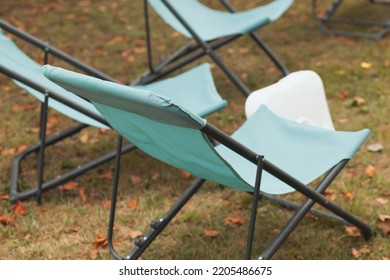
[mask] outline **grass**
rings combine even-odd
[[[311,0],[296,1],[289,11],[279,20],[263,29],[260,34],[292,71],[311,69],[317,72],[323,79],[332,116],[337,130],[358,130],[367,126],[374,132],[331,187],[336,202],[357,215],[377,229],[378,235],[369,242],[346,233],[344,226],[327,220],[311,217],[305,218],[277,253],[274,259],[390,259],[390,243],[388,235],[379,226],[378,215],[389,215],[390,180],[389,131],[388,111],[390,107],[389,80],[390,74],[389,35],[379,41],[359,40],[321,34],[318,30],[318,22],[311,17]],[[124,83],[133,80],[146,69],[146,59],[142,2],[119,0],[109,2],[101,0],[91,1],[3,0],[0,9],[0,17],[22,29],[112,76]],[[106,235],[112,179],[107,176],[114,166],[111,161],[77,178],[78,186],[72,190],[54,190],[44,194],[44,203],[40,206],[31,200],[23,202],[25,214],[21,216],[14,214],[14,207],[6,200],[0,200],[0,215],[9,215],[15,218],[13,225],[0,225],[0,259],[112,259],[106,247],[95,248],[93,243],[98,233]],[[251,199],[247,194],[207,183],[184,208],[151,247],[142,256],[146,259],[243,259]],[[124,157],[122,166],[115,243],[122,253],[131,248],[134,237],[139,232],[146,232],[152,220],[161,217],[192,180],[176,169],[164,165],[137,151]],[[38,105],[32,97],[13,84],[8,78],[1,76],[0,169],[0,194],[8,193],[12,157],[21,146],[36,143],[37,136],[34,130],[38,125]],[[116,139],[114,134],[106,134],[91,127],[76,136],[48,150],[46,177],[76,166],[114,148]],[[217,51],[253,90],[280,80],[280,73],[247,38],[243,38]],[[234,131],[245,119],[243,107],[245,100],[217,68],[213,66],[213,73],[218,90],[229,102],[228,108],[210,117],[209,121],[228,132]],[[292,213],[263,200],[258,215],[254,252],[260,252],[285,223]],[[184,41],[152,13],[155,31],[153,35],[158,53],[154,59],[165,56]],[[24,185],[31,185],[34,179],[34,162],[32,157],[23,167]],[[42,53],[15,39],[19,46],[33,58],[42,61]],[[61,115],[51,131],[58,131],[74,123]],[[372,4],[377,17],[387,18],[388,8]],[[244,218],[244,225],[228,225],[224,220],[229,217]],[[379,143],[385,146],[380,153],[368,152],[367,145]],[[240,10],[254,5],[251,1],[232,1]],[[371,176],[365,171],[368,165],[374,166],[375,174]],[[220,234],[215,237],[206,236],[205,231],[216,231]],[[357,8],[340,12],[357,16]],[[50,59],[50,64],[63,65],[56,59]],[[361,62],[370,63],[371,67],[362,69]],[[29,109],[16,109],[27,104],[32,105]],[[356,98],[363,98],[362,104],[356,105]],[[345,193],[352,193],[352,198],[346,197]],[[347,8],[352,3],[345,0]],[[57,113],[50,111],[50,118]],[[300,200],[299,194],[292,197]]]

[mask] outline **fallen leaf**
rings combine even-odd
[[[355,248],[352,248],[352,254],[355,258],[359,258],[364,254],[366,254],[370,252],[371,250],[367,247],[366,246],[358,249]]]
[[[107,179],[113,179],[113,175],[111,171],[108,171],[98,176],[98,178]]]
[[[81,135],[80,138],[81,143],[86,144],[87,144],[89,140],[89,136],[88,133],[85,133]]]
[[[186,171],[182,171],[181,173],[181,177],[184,179],[188,179],[191,178],[192,175],[190,175],[192,174]]]
[[[368,165],[365,170],[365,174],[369,177],[374,177],[376,173],[376,168],[372,165]]]
[[[9,200],[10,196],[9,198],[9,194],[0,194],[0,199],[3,200]]]
[[[327,189],[324,193],[324,195],[328,200],[333,201],[337,198],[337,196],[334,191],[328,190]]]
[[[346,176],[351,179],[355,177],[357,174],[357,170],[355,168],[351,168],[347,171]]]
[[[76,233],[80,231],[81,227],[79,226],[72,226],[74,227],[70,227],[69,229],[71,232],[75,232]]]
[[[337,96],[340,98],[338,99],[344,100],[348,97],[348,93],[344,91],[339,91],[337,94]]]
[[[355,106],[359,106],[364,104],[365,103],[366,103],[365,99],[361,97],[354,97],[353,101],[353,105]]]
[[[0,215],[0,224],[5,225],[12,225],[14,222],[14,217],[12,216],[7,215],[7,216]]]
[[[104,200],[102,203],[104,208],[110,208],[111,206],[111,201],[109,200]]]
[[[376,144],[371,144],[367,146],[367,150],[371,152],[381,152],[383,149],[384,148],[382,144],[378,143],[374,143]]]
[[[94,248],[94,250],[93,248],[90,252],[90,256],[91,260],[96,260],[98,256],[98,250]]]
[[[240,53],[245,54],[243,53],[248,53],[249,52],[249,48],[245,47],[239,47],[238,49]]]
[[[16,148],[8,148],[10,149],[5,149],[2,151],[2,155],[9,155],[11,156],[16,154],[17,150]]]
[[[9,86],[3,86],[2,88],[2,92],[9,92],[11,89],[11,87]]]
[[[345,232],[346,232],[348,236],[355,237],[361,236],[361,232],[357,227],[353,226],[346,226],[345,228]]]
[[[360,258],[361,257],[361,253],[355,248],[353,246],[352,251],[352,255],[356,258]]]
[[[372,63],[368,62],[361,62],[360,66],[362,67],[360,68],[366,69],[370,69],[372,67]]]
[[[34,109],[36,108],[36,104],[16,104],[12,106],[11,111],[11,112],[15,113],[16,112],[22,112]]]
[[[93,240],[93,244],[95,248],[96,249],[97,249],[101,247],[106,247],[108,244],[107,236],[106,238],[103,234],[99,233],[96,233],[96,236],[94,242]]]
[[[60,190],[64,190],[68,191],[76,189],[79,185],[79,183],[72,181],[71,181],[67,183],[58,187]]]
[[[352,194],[354,193],[348,192],[343,192],[343,198],[346,199],[352,199],[354,195]]]
[[[23,145],[19,146],[16,150],[17,153],[20,153],[24,151],[28,148],[28,145]]]
[[[246,221],[246,219],[245,218],[235,217],[229,217],[225,218],[225,224],[232,226],[235,225],[243,225]]]
[[[220,235],[220,232],[219,231],[211,230],[204,229],[204,235],[207,237],[216,237]]]
[[[132,183],[132,184],[136,185],[140,185],[143,181],[141,177],[135,175],[131,175],[130,178],[130,179]]]
[[[388,204],[389,200],[389,199],[381,197],[377,197],[379,198],[376,198],[376,201],[380,204],[384,205]]]
[[[83,187],[82,186],[79,190],[79,194],[83,202],[86,202],[87,200],[85,193],[85,188]]]
[[[130,236],[131,240],[135,240],[137,238],[142,236],[142,232],[138,230],[131,230],[130,232]]]
[[[138,205],[139,202],[138,199],[132,199],[128,204],[128,208],[133,209],[135,209]]]
[[[158,172],[154,172],[151,177],[152,181],[156,181],[160,178],[160,174]]]
[[[17,215],[21,216],[25,215],[25,210],[23,206],[21,201],[17,201],[14,208],[14,213]]]
[[[111,131],[113,130],[107,129],[100,128],[99,131],[100,134],[112,134],[115,132]]]
[[[378,227],[382,230],[385,235],[386,233],[386,235],[390,233],[390,215],[380,215],[379,218],[379,222]]]

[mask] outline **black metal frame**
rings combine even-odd
[[[351,224],[357,227],[361,232],[366,241],[375,235],[375,231],[370,226],[325,197],[322,194],[330,185],[343,168],[347,165],[348,160],[343,160],[330,170],[324,177],[314,190],[294,178],[270,162],[265,159],[263,155],[259,155],[241,144],[212,125],[208,124],[200,130],[214,143],[218,143],[224,145],[248,160],[257,166],[256,178],[255,182],[246,248],[245,255],[245,259],[251,259],[258,203],[261,196],[265,198],[270,199],[284,206],[295,209],[297,211],[276,237],[267,247],[257,259],[270,259],[276,252],[308,212],[312,212],[313,205],[317,203],[336,215],[332,215],[316,210],[314,214],[327,217],[342,223]],[[115,163],[114,181],[108,230],[108,241],[110,252],[116,259],[129,260],[138,259],[147,248],[203,184],[206,180],[199,178],[195,179],[194,181],[177,201],[162,218],[156,221],[152,221],[150,229],[146,235],[135,240],[133,249],[125,256],[120,255],[113,245],[113,231],[115,219],[116,202],[117,198],[121,155],[122,137],[118,136],[117,155]],[[263,170],[264,170],[290,186],[308,198],[302,205],[295,204],[289,201],[280,199],[265,193],[260,193],[261,177]]]
[[[368,39],[379,40],[389,32],[390,32],[390,18],[386,21],[373,21],[360,19],[351,19],[338,17],[334,17],[335,13],[342,3],[342,0],[334,0],[330,7],[327,10],[324,16],[321,17],[316,15],[317,0],[312,0],[312,14],[315,18],[319,20],[320,24],[320,28],[321,32],[331,34],[341,35],[351,37],[367,38]],[[331,29],[326,26],[333,23],[338,24],[364,26],[382,27],[381,31],[375,32],[351,32],[339,29]],[[390,2],[381,0],[368,0],[372,3],[379,4],[389,4]]]
[[[164,4],[181,23],[192,36],[195,41],[194,45],[191,40],[165,60],[156,66],[153,65],[152,56],[152,52],[151,35],[147,0],[144,0],[144,13],[146,30],[147,48],[148,62],[149,70],[142,75],[139,79],[148,83],[163,76],[167,75],[207,54],[220,68],[238,89],[242,92],[244,96],[248,96],[251,92],[243,83],[223,62],[216,54],[215,50],[236,39],[242,36],[241,34],[226,37],[207,42],[201,39],[199,35],[194,30],[167,0],[161,0]],[[255,42],[259,46],[278,68],[285,77],[289,72],[286,67],[259,36],[254,31],[248,34]],[[232,13],[236,12],[234,8],[225,0],[219,0],[227,10]],[[138,82],[139,80],[134,81]]]
[[[12,162],[12,167],[10,193],[10,202],[12,203],[34,197],[41,203],[41,193],[74,179],[97,166],[115,158],[116,152],[111,152],[56,177],[45,181],[44,178],[44,156],[46,148],[54,145],[64,139],[73,136],[89,125],[79,123],[70,128],[66,129],[51,136],[46,136],[46,131],[48,107],[48,97],[55,97],[55,99],[72,108],[109,127],[109,125],[104,118],[81,107],[77,104],[64,99],[58,94],[51,92],[27,77],[22,76],[10,69],[4,66],[0,66],[0,71],[7,76],[31,87],[44,95],[44,101],[42,104],[40,114],[39,139],[37,144],[32,145],[22,152],[14,156]],[[50,54],[91,75],[109,81],[116,82],[114,79],[68,55],[44,42],[0,19],[0,28],[1,28],[44,51],[44,64],[48,62],[49,53]],[[37,153],[37,167],[36,171],[37,185],[36,187],[24,191],[20,191],[19,181],[20,175],[21,163],[26,156],[33,153]],[[128,144],[122,150],[123,153],[128,152],[136,148],[133,144]]]

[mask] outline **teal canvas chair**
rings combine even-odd
[[[236,12],[232,5],[226,0],[219,0],[227,11],[216,10],[208,7],[197,0],[144,0],[144,7],[146,23],[146,33],[148,53],[149,71],[142,77],[145,81],[171,72],[197,59],[206,54],[214,61],[234,84],[246,97],[250,92],[246,86],[224,63],[214,51],[243,35],[249,35],[255,42],[275,64],[285,76],[289,72],[284,65],[255,31],[275,21],[279,18],[286,12],[293,2],[293,0],[275,0],[263,5],[244,11]],[[152,48],[148,4],[152,6],[158,15],[175,30],[184,36],[189,39],[188,43],[158,65],[153,65],[152,60]]]
[[[355,132],[340,132],[306,125],[283,119],[273,114],[266,106],[262,106],[230,137],[190,109],[170,98],[153,91],[141,90],[112,83],[60,68],[45,66],[43,70],[44,75],[57,84],[90,101],[105,118],[112,128],[149,155],[166,163],[191,173],[199,178],[187,189],[181,198],[168,212],[164,217],[152,223],[150,231],[143,237],[138,239],[133,250],[124,257],[120,256],[114,248],[111,240],[114,220],[120,153],[118,153],[109,230],[110,248],[116,258],[134,259],[139,257],[146,248],[206,180],[212,181],[244,192],[253,192],[252,212],[250,221],[246,253],[246,258],[252,258],[251,250],[255,231],[256,211],[260,193],[279,195],[297,191],[303,194],[308,199],[297,212],[275,240],[258,258],[264,259],[271,257],[315,202],[326,208],[345,221],[358,227],[366,239],[370,238],[374,233],[370,226],[326,198],[322,194],[362,144],[371,132],[367,129]],[[325,173],[326,175],[313,190],[308,184]],[[119,140],[118,152],[121,144]]]
[[[115,152],[111,152],[60,175],[48,179],[44,179],[44,156],[45,148],[79,132],[89,126],[100,128],[110,129],[110,126],[102,116],[90,102],[60,87],[44,77],[41,71],[41,65],[22,52],[13,41],[2,33],[0,28],[0,72],[10,77],[22,88],[39,100],[42,104],[41,108],[40,135],[38,143],[29,147],[14,157],[12,166],[10,199],[12,203],[34,196],[40,199],[41,192],[48,190],[75,178],[89,170],[115,157]],[[209,64],[202,64],[177,76],[145,85],[138,85],[139,88],[157,90],[167,95],[174,94],[172,97],[181,101],[201,115],[205,116],[225,107],[227,103],[219,95],[214,85]],[[51,54],[90,74],[100,78],[114,82],[114,79],[88,66],[28,34],[17,29],[4,21],[0,20],[0,27],[36,46],[44,50],[45,61],[47,64],[48,55]],[[21,191],[20,184],[21,176],[20,172],[22,160],[32,153],[37,153],[37,186]],[[77,125],[46,138],[46,122],[48,107],[76,121]],[[132,143],[123,148],[124,153],[136,148]],[[57,95],[59,99],[52,99],[48,93]]]

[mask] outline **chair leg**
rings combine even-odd
[[[260,192],[261,180],[263,168],[263,157],[259,155],[258,160],[256,175],[255,186],[253,196],[251,214],[249,226],[247,243],[245,259],[249,260],[250,259],[251,259],[252,250],[254,235],[255,227],[257,212],[258,204],[260,196]]]
[[[270,259],[276,252],[282,244],[288,237],[300,222],[310,210],[315,203],[313,200],[308,199],[305,203],[303,203],[289,221],[283,228],[278,235],[274,240],[263,252],[257,259]],[[318,185],[314,190],[319,193],[323,193],[344,167],[347,164],[348,160],[344,160],[332,169]],[[345,223],[345,220],[338,218],[341,222]]]
[[[304,195],[308,198],[314,201],[335,214],[360,229],[365,239],[369,239],[376,234],[375,233],[370,226],[358,218],[329,200],[325,197],[319,193],[292,177],[268,161],[264,160],[264,169],[269,173],[292,187],[296,190]]]
[[[276,55],[267,45],[255,32],[250,32],[250,36],[257,44],[266,54],[273,62],[279,69],[282,73],[285,76],[289,74],[289,70],[287,68]],[[232,5],[225,0],[220,0],[220,1],[225,8],[231,13],[236,13],[236,11]]]
[[[249,89],[245,86],[239,78],[228,68],[216,54],[209,44],[202,40],[197,34],[179,14],[167,0],[161,0],[165,5],[180,22],[191,34],[195,40],[205,51],[210,57],[221,69],[233,83],[243,94],[244,96],[248,96],[250,93]]]
[[[39,137],[39,141],[40,147],[38,155],[37,166],[37,186],[36,199],[39,204],[42,202],[42,195],[41,197],[44,172],[44,157],[46,141],[46,136],[48,105],[49,96],[46,92],[44,96],[44,101],[41,106],[40,128]]]
[[[113,185],[108,230],[108,245],[111,253],[115,259],[125,259],[129,260],[134,259],[138,259],[141,255],[168,224],[204,183],[205,179],[196,179],[187,189],[183,194],[164,216],[157,221],[152,221],[150,231],[143,237],[136,239],[134,248],[125,256],[121,256],[115,248],[113,242],[113,231],[115,220],[115,216],[120,170],[122,139],[122,137],[118,136],[115,165]]]
[[[41,147],[41,143],[38,143],[29,147],[25,150],[17,155],[13,159],[12,166],[10,194],[10,202],[14,203],[20,200],[25,200],[32,197],[37,196],[38,186],[24,191],[19,191],[20,168],[22,160],[28,155],[35,152],[39,154]],[[45,192],[69,181],[102,164],[115,158],[115,152],[110,152],[102,156],[65,173],[52,179],[47,180],[41,183],[41,193]],[[62,140],[75,134],[88,126],[84,124],[79,124],[53,136],[46,138],[45,144],[45,148],[55,144]],[[122,153],[130,152],[136,148],[133,144],[129,144],[122,148]]]

